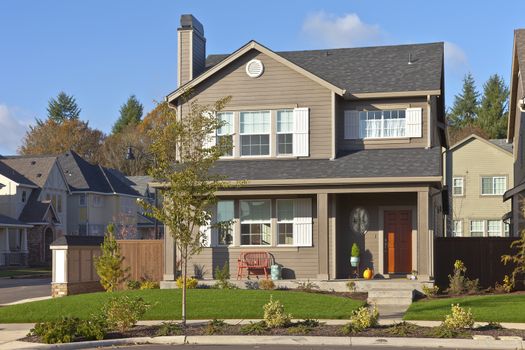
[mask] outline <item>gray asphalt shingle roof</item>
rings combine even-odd
[[[513,145],[512,143],[508,143],[506,139],[490,139],[489,141],[493,144],[499,147],[508,152],[512,153],[513,151]]]
[[[21,226],[21,227],[29,225],[27,223],[19,221],[19,220],[0,214],[0,226],[4,225],[13,226]]]
[[[0,161],[23,176],[25,179],[29,180],[29,183],[37,185],[39,187],[43,187],[56,161],[57,157],[55,156],[10,156],[8,157],[3,157]],[[14,178],[13,181],[18,182]]]
[[[304,159],[244,160],[230,160],[218,161],[215,166],[214,172],[225,175],[231,180],[315,179],[344,178],[396,177],[412,177],[441,176],[441,150],[437,147],[430,149],[415,148],[399,149],[380,149],[356,151],[342,156],[334,160],[322,159]]]
[[[417,91],[437,90],[441,89],[441,82],[443,71],[443,65],[444,43],[426,43],[420,44],[334,49],[276,52],[277,54],[336,86],[346,90],[349,94],[381,92]],[[206,69],[210,68],[230,55],[209,55],[206,60]],[[411,63],[409,65],[409,55]]]
[[[19,217],[20,221],[31,223],[41,223],[45,221],[45,215],[52,203],[48,200],[40,201],[37,200],[42,190],[34,190],[29,197],[26,204],[23,209]]]

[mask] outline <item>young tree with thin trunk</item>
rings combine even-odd
[[[156,119],[150,133],[152,143],[150,149],[155,158],[155,165],[151,168],[150,175],[161,182],[160,189],[164,204],[159,209],[143,200],[142,204],[150,215],[162,222],[174,239],[177,253],[181,262],[183,283],[182,294],[182,325],[186,326],[186,297],[187,293],[186,284],[188,273],[188,259],[202,250],[203,242],[207,239],[205,233],[206,227],[210,226],[212,218],[209,209],[217,203],[216,191],[237,185],[227,180],[225,176],[213,172],[214,163],[233,146],[229,140],[222,138],[215,145],[215,131],[224,124],[216,117],[216,113],[221,110],[230,99],[224,98],[209,106],[202,106],[195,102],[186,103],[186,114],[181,117],[176,115],[175,111],[166,102],[159,104],[157,111],[160,117]]]

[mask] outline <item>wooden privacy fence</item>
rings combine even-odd
[[[123,264],[125,268],[130,266],[130,280],[139,280],[144,279],[154,281],[161,281],[163,274],[163,240],[119,240],[118,243],[124,260]]]
[[[513,269],[513,265],[509,263],[506,267],[501,261],[501,256],[507,254],[514,254],[516,250],[510,248],[511,243],[518,239],[515,237],[441,237],[435,239],[434,250],[434,262],[436,283],[442,288],[446,288],[449,284],[448,275],[453,273],[454,262],[457,260],[463,261],[467,269],[466,274],[469,279],[479,279],[480,286],[486,288],[492,286],[497,282],[501,283],[505,275],[510,275]]]
[[[102,290],[94,264],[95,258],[101,254],[100,246],[103,241],[103,237],[69,236],[62,236],[50,245],[53,253],[52,296],[60,296],[90,292]],[[145,279],[153,281],[161,281],[163,274],[163,240],[117,240],[124,260],[123,267],[129,268],[130,280],[140,280]]]

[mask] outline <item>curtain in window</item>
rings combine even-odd
[[[487,178],[482,178],[482,194],[493,194],[493,183],[492,178],[486,177]]]
[[[505,192],[506,188],[506,178],[502,177],[495,177],[494,180],[494,194],[502,194]]]

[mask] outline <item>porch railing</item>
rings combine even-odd
[[[26,266],[28,261],[28,253],[20,252],[11,252],[7,253],[4,253],[4,264],[7,266]]]

